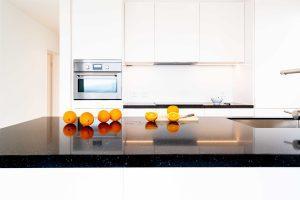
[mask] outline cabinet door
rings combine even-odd
[[[298,88],[300,84],[300,75],[298,74],[284,76],[280,75],[280,70],[300,67],[300,59],[299,55],[300,49],[300,0],[258,0],[255,5],[255,102],[256,108],[300,108],[300,92]]]
[[[190,62],[198,60],[199,50],[199,3],[192,1],[185,2],[157,2],[155,8],[155,58],[157,62]]]
[[[107,1],[99,0],[72,0],[72,50],[73,58],[77,59],[81,58],[86,59],[122,59],[122,39],[123,35],[122,26],[122,4],[123,6],[122,0],[111,0]]]
[[[132,2],[128,1],[125,5],[125,62],[154,62],[154,2]]]
[[[201,2],[200,5],[200,62],[244,62],[244,2]]]

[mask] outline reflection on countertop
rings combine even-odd
[[[121,122],[99,123],[95,122],[91,127],[81,127],[78,123],[74,125],[66,125],[61,118],[53,117],[41,118],[2,129],[0,129],[0,155],[216,155],[265,154],[278,155],[283,154],[294,155],[300,155],[300,150],[298,149],[297,142],[300,138],[300,128],[255,128],[239,122],[224,118],[200,118],[199,122],[179,123],[147,123],[143,118],[133,117],[123,118]]]

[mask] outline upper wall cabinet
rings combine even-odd
[[[167,1],[165,2],[156,2],[155,9],[155,62],[189,62],[198,61],[199,57],[199,6],[198,2],[194,1],[169,2]]]
[[[72,0],[72,52],[73,58],[78,59],[121,59],[123,53],[122,49],[123,27],[123,0]]]
[[[126,62],[153,62],[154,60],[154,2],[147,2],[127,1],[125,5],[125,58]]]
[[[244,11],[244,2],[200,2],[200,62],[244,62],[244,42],[245,44],[244,35],[245,26]]]

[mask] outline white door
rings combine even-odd
[[[154,62],[154,2],[147,2],[127,1],[125,5],[125,62]]]
[[[72,0],[72,53],[74,59],[122,59],[122,52],[123,26],[123,0]]]
[[[256,108],[300,108],[300,91],[298,88],[300,84],[300,74],[284,76],[280,75],[280,70],[284,69],[300,67],[300,58],[299,54],[300,50],[300,0],[257,0],[255,4],[255,104]]]
[[[157,2],[155,8],[155,60],[158,62],[194,62],[198,61],[199,51],[199,5],[197,1],[193,1],[181,2]]]
[[[244,2],[201,2],[200,5],[200,62],[244,62]]]
[[[47,116],[52,116],[53,104],[53,55],[50,53],[48,53],[47,56]]]

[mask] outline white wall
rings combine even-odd
[[[59,96],[59,114],[63,114],[66,110],[70,108],[72,104],[72,92],[71,77],[72,71],[71,38],[71,0],[59,0],[59,8],[60,18],[59,16],[60,24],[60,34],[59,41],[60,45],[59,49],[60,53],[59,66],[61,66],[59,72],[59,89],[60,87]]]
[[[7,0],[1,0],[2,6],[1,13],[2,33],[3,42],[1,46],[3,47],[1,66],[1,77],[0,81],[1,89],[1,98],[0,110],[2,114],[0,122],[0,127],[8,126],[17,123],[40,117],[46,115],[47,109],[47,51],[50,50],[58,53],[58,38],[57,34],[51,31],[31,18],[13,5]]]

